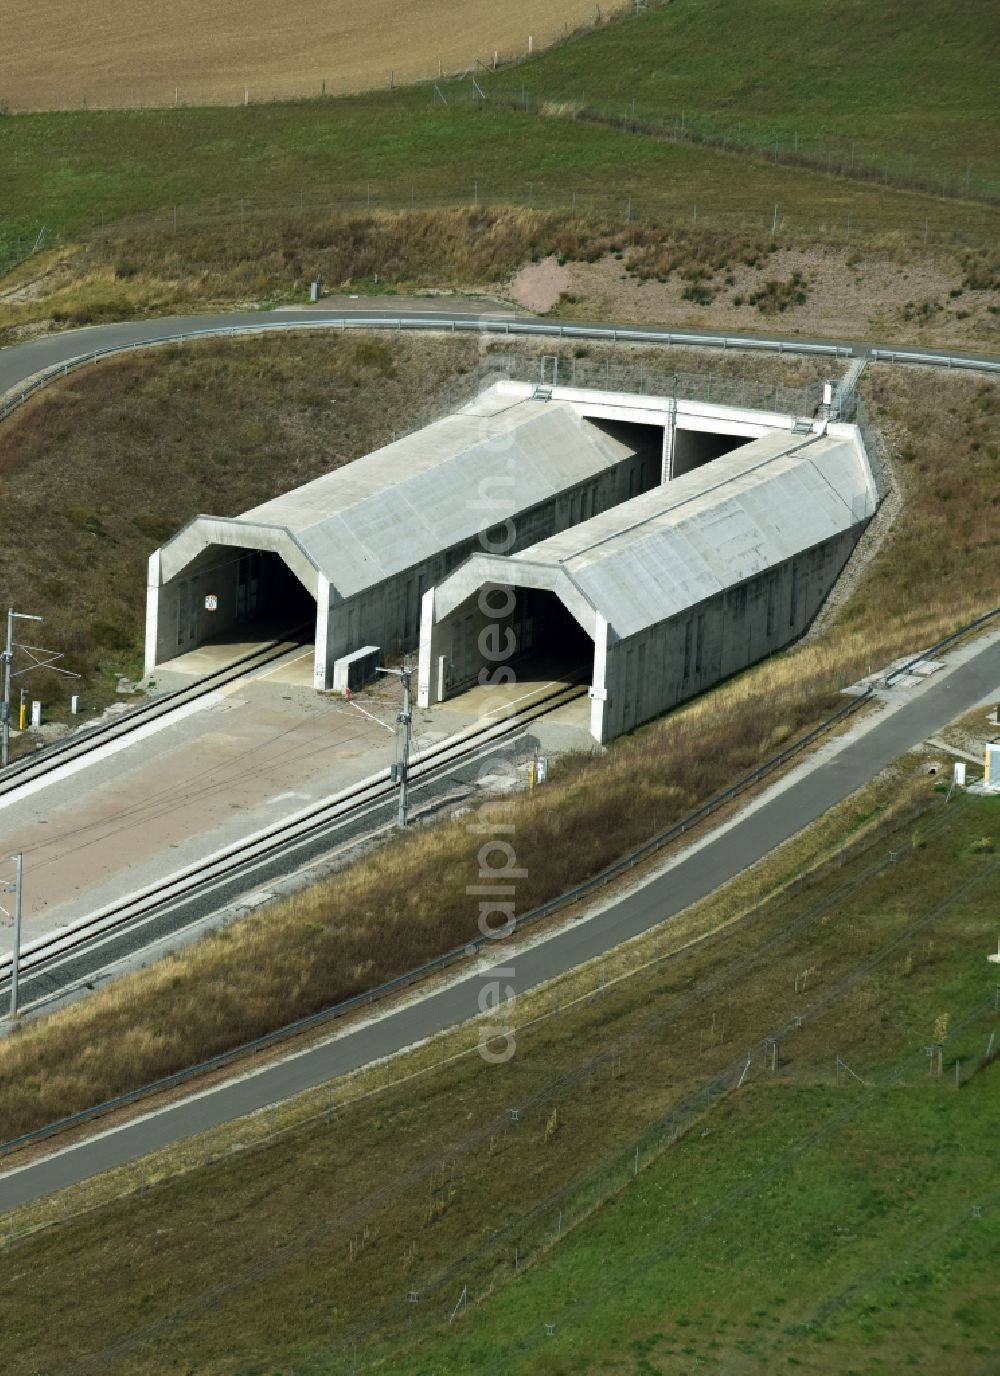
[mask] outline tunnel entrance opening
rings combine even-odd
[[[659,485],[662,476],[664,431],[663,425],[588,417],[588,423],[619,442],[634,450],[638,461],[630,468],[628,497],[637,496]]]
[[[516,601],[514,616],[517,623],[518,647],[512,666],[519,681],[590,682],[593,673],[594,647],[592,639],[555,594],[547,590],[519,587],[514,590]]]
[[[301,642],[313,640],[317,607],[313,597],[279,555],[271,552],[248,549],[238,551],[235,615],[231,630],[237,633],[252,625],[256,631],[268,631],[267,638],[297,639]]]
[[[711,432],[678,428],[675,435],[671,477],[678,478],[750,442],[748,436],[723,434]]]
[[[207,646],[237,646],[280,640],[308,643],[315,639],[316,605],[314,597],[276,553],[247,548],[211,546],[161,589],[159,603],[155,664],[162,664]]]

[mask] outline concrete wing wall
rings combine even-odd
[[[149,558],[147,581],[147,603],[144,671],[148,675],[159,665],[213,637],[229,631],[239,616],[239,567],[241,555],[252,549],[277,555],[314,599],[329,597],[329,588],[288,531],[221,518],[198,517]],[[205,597],[210,593],[217,601],[216,612],[205,611]]]
[[[249,523],[240,519],[199,516],[160,549],[159,575],[161,583],[166,583],[176,577],[207,549],[216,546],[261,550],[278,554],[315,598],[317,592],[319,571],[292,532],[283,527]]]
[[[422,601],[418,679],[418,704],[427,707],[444,699],[455,676],[463,683],[478,675],[482,683],[506,681],[495,677],[499,665],[506,665],[522,648],[511,625],[512,601],[505,606],[504,589],[525,588],[553,593],[593,642],[603,635],[603,620],[564,571],[496,556],[476,555],[436,588],[429,588]],[[456,638],[461,647],[461,664],[456,664]]]

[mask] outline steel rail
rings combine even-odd
[[[349,822],[391,798],[394,786],[386,779],[373,779],[239,844],[84,920],[59,936],[44,938],[22,951],[21,968],[25,977],[41,972],[52,960],[64,961],[94,942],[110,939],[127,926],[149,918],[164,906],[194,897],[199,890],[299,846],[323,832]],[[685,833],[751,787],[767,778],[818,739],[875,698],[875,688],[870,686],[805,734],[659,834],[600,872],[519,918],[519,926],[534,922],[593,892]],[[466,763],[480,751],[516,736],[524,726],[582,694],[582,689],[568,686],[537,700],[510,718],[461,738],[441,742],[413,759],[413,780],[419,787]],[[999,605],[887,672],[881,680],[887,686],[919,664],[1000,616]],[[468,952],[467,944],[399,978],[408,983]],[[0,956],[0,991],[9,981],[11,955]],[[391,990],[398,980],[356,997],[365,1000]]]
[[[477,935],[460,945],[371,989],[312,1013],[199,1063],[189,1066],[114,1098],[0,1143],[0,1156],[84,1124],[113,1111],[141,1101],[160,1091],[187,1083],[199,1075],[225,1067],[246,1056],[252,1056],[293,1037],[381,1001],[493,945],[493,939]],[[818,738],[873,700],[875,689],[870,687],[799,739],[632,852],[575,887],[518,918],[518,930],[531,926],[554,912],[598,891],[607,883],[675,840],[682,839],[689,829],[782,767]],[[998,605],[892,669],[882,678],[887,684],[904,675],[917,664],[942,651],[1000,616]]]
[[[297,848],[327,831],[357,821],[364,813],[378,808],[393,798],[396,786],[386,777],[374,777],[293,818],[287,819],[114,905],[75,923],[70,929],[40,939],[22,949],[20,961],[21,979],[27,980],[76,955],[93,944],[104,942],[149,918],[166,906],[194,898],[200,891]],[[446,740],[413,757],[409,777],[414,788],[424,787],[520,734],[531,723],[584,694],[584,687],[568,684],[527,704],[509,717],[459,737]],[[0,956],[0,991],[9,984],[12,955]]]
[[[286,639],[267,642],[223,667],[178,688],[159,694],[109,719],[89,725],[51,744],[13,761],[0,774],[0,797],[112,741],[131,734],[152,720],[156,720],[240,677],[281,659],[295,648],[295,644]],[[292,636],[305,627],[291,628],[288,634]]]

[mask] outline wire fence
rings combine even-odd
[[[352,1372],[379,1367],[389,1355],[399,1355],[398,1341],[444,1331],[465,1313],[488,1301],[503,1284],[540,1263],[563,1238],[632,1184],[639,1174],[698,1126],[744,1084],[770,1072],[771,1043],[762,1043],[607,1160],[498,1232],[473,1253],[466,1254],[419,1289],[411,1290],[324,1354],[291,1368],[292,1376],[315,1376],[321,1372]],[[764,1182],[804,1152],[826,1140],[889,1092],[923,1071],[923,1051],[909,1054],[890,1074],[856,1094],[832,1117],[789,1146],[777,1162],[768,1163],[747,1180],[722,1191],[704,1211],[637,1257],[631,1255],[609,1263],[600,1295],[590,1294],[517,1335],[518,1348],[534,1348],[581,1316],[581,1309],[619,1291],[713,1223],[727,1215]],[[989,1012],[993,1005],[984,1001],[952,1026],[954,1035]],[[480,1371],[504,1373],[506,1356],[502,1354]],[[83,1364],[74,1373],[101,1369]]]
[[[904,206],[875,220],[833,207],[821,213],[771,200],[741,201],[728,194],[723,203],[701,203],[673,187],[637,186],[630,194],[610,193],[582,177],[576,189],[553,188],[539,182],[497,182],[471,176],[465,187],[430,195],[417,184],[385,186],[374,179],[359,188],[311,183],[290,194],[273,194],[259,188],[241,198],[214,198],[187,205],[183,200],[132,216],[118,214],[93,224],[90,233],[110,239],[126,235],[161,235],[221,228],[241,229],[314,222],[334,216],[470,210],[512,209],[551,213],[610,228],[641,224],[667,231],[697,229],[789,240],[806,237],[847,245],[894,234],[915,245],[976,249],[996,246],[997,236],[992,223],[981,229],[959,224],[944,211],[938,217],[914,215]]]
[[[586,357],[586,351],[578,348],[567,357],[508,351],[487,356],[483,361],[480,377],[481,386],[494,381],[493,374],[506,380],[633,394],[669,397],[675,396],[681,400],[762,410],[803,417],[813,415],[823,396],[823,381],[815,381],[799,387],[728,376],[724,374],[680,372],[646,363],[619,363]]]
[[[583,1221],[750,1078],[782,1076],[795,1063],[797,1034],[836,1007],[841,999],[929,927],[960,897],[991,881],[999,862],[932,904],[882,946],[846,971],[807,1005],[745,1049],[660,1115],[510,1218],[481,1241],[381,1307],[322,1354],[293,1368],[301,1376],[320,1370],[351,1368],[379,1360],[382,1340],[412,1331],[414,1320],[426,1330],[445,1324],[539,1258],[569,1230]],[[447,1183],[462,1160],[504,1134],[537,1134],[543,1123],[545,1137],[571,1092],[584,1084],[609,1104],[628,1079],[628,1066],[659,1055],[658,1037],[666,1025],[733,980],[739,980],[789,938],[804,931],[847,898],[911,860],[917,852],[910,846],[888,852],[807,908],[757,946],[610,1043],[544,1085],[513,1108],[458,1140],[445,1153],[425,1161],[289,1243],[280,1245],[184,1305],[71,1368],[76,1373],[106,1369],[108,1362],[151,1340],[244,1287],[265,1280],[269,1272],[309,1252],[440,1176]],[[910,1053],[874,1088],[851,1072],[870,1092],[851,1102],[817,1131],[824,1135],[923,1063],[922,1054]],[[743,1183],[710,1206],[698,1221],[710,1222],[752,1187]],[[949,826],[968,800],[964,799],[938,816],[921,834],[925,841]],[[852,859],[900,829],[899,817],[852,848]],[[979,1005],[952,1027],[953,1035],[982,1015],[991,1005]],[[586,1002],[603,999],[607,992],[602,972]],[[792,1150],[805,1149],[819,1139],[811,1132]],[[675,1246],[687,1233],[684,1227],[667,1242]],[[339,1109],[332,1103],[323,1117],[335,1116]],[[836,1056],[837,1083],[842,1061]],[[568,1010],[556,1005],[556,1017]]]
[[[60,1120],[0,1143],[0,1158],[18,1148],[41,1141],[213,1071],[338,1018],[371,1005],[494,945],[490,937],[478,936],[453,949],[370,990],[295,1021],[225,1052]],[[522,930],[583,897],[596,892],[614,878],[632,869],[636,864],[684,835],[692,828],[751,787],[767,778],[838,724],[846,721],[872,698],[875,688],[868,687],[821,723],[632,852],[581,883],[518,918],[518,930]],[[999,605],[888,672],[883,681],[887,685],[920,661],[932,657],[1000,615]]]
[[[874,424],[867,406],[862,398],[853,392],[848,399],[848,404],[841,413],[841,419],[856,424],[861,434],[862,438],[875,481],[877,494],[880,500],[885,497],[892,485],[891,476],[891,466],[880,429]]]
[[[60,236],[52,231],[41,221],[33,225],[21,226],[19,232],[0,237],[0,278],[12,271],[44,248],[53,247],[62,240]]]
[[[89,240],[111,246],[133,239],[170,237],[180,244],[185,236],[214,231],[239,231],[240,235],[281,233],[284,238],[325,232],[327,222],[338,218],[419,212],[518,209],[560,215],[606,231],[641,223],[665,233],[695,229],[756,236],[788,245],[804,239],[850,246],[892,235],[909,245],[975,251],[995,248],[998,238],[992,226],[974,227],[958,224],[950,216],[914,216],[903,206],[879,220],[861,217],[839,207],[819,214],[775,201],[700,205],[695,199],[664,204],[664,192],[646,187],[628,195],[610,194],[582,178],[576,190],[553,189],[533,183],[499,184],[471,178],[465,190],[429,195],[421,189],[368,183],[365,190],[312,183],[295,193],[278,195],[258,191],[236,199],[216,198],[190,203],[181,200],[134,215],[113,210],[71,233],[57,224],[39,222],[0,237],[0,275],[11,272],[41,250]]]
[[[466,61],[420,58],[402,59],[370,78],[369,92],[423,87],[429,104],[437,109],[488,106],[530,116],[576,120],[607,126],[631,135],[655,138],[824,174],[831,178],[927,193],[939,197],[995,203],[1000,199],[1000,183],[967,159],[956,165],[938,166],[915,153],[904,153],[870,138],[818,136],[751,113],[714,117],[707,113],[651,105],[623,91],[613,98],[570,84],[560,75],[548,86],[534,61],[544,50],[526,35],[520,47],[470,53]],[[83,106],[128,110],[314,102],[358,93],[357,83],[334,75],[303,81],[195,85],[180,71],[176,80],[145,90],[124,84],[90,92]],[[582,36],[633,19],[649,8],[660,8],[670,0],[625,0],[617,5],[596,6],[596,20],[549,36],[545,51],[558,50]]]
[[[263,1146],[274,1144],[318,1123],[337,1118],[345,1106],[334,1093],[320,1090],[290,1120],[277,1124],[278,1109],[243,1121],[238,1140],[219,1147],[209,1139],[193,1154],[193,1164],[201,1168]],[[414,1175],[390,1182],[368,1197],[349,1216],[336,1219],[337,1224],[355,1223],[365,1209],[384,1204],[422,1179],[516,1123],[520,1123],[550,1102],[544,1093],[523,1101],[513,1116],[508,1112],[455,1142]],[[838,851],[837,864],[857,861],[923,814],[926,805],[917,802],[903,812],[881,818],[863,835],[851,838]],[[2,1246],[91,1212],[102,1205],[68,1198],[52,1207],[48,1217],[24,1223],[12,1213],[0,1238]],[[631,1032],[588,1059],[571,1076],[561,1076],[548,1088],[563,1092],[583,1076],[601,1068],[621,1070],[623,1049],[631,1055],[636,1034]],[[548,1007],[531,1015],[529,1026],[564,1015],[574,1008],[608,992],[607,965],[602,964],[591,992],[565,1002],[560,991],[548,990]],[[658,968],[673,958],[657,943],[652,958],[644,948],[625,947],[615,970],[614,982]],[[667,1013],[657,1015],[645,1025],[647,1031],[691,1008],[745,966],[730,966],[713,980],[675,1002]],[[156,1175],[140,1162],[127,1178],[116,1178],[112,1198],[130,1194],[144,1195],[157,1185]],[[780,934],[782,938],[819,917],[829,904],[858,889],[858,880],[852,880],[825,903],[797,916]],[[786,901],[810,889],[814,876],[807,870],[781,884],[780,897]],[[906,854],[893,852],[866,869],[861,879],[862,885]],[[667,1126],[700,1102],[701,1089],[662,1120]],[[727,1069],[707,1086],[713,1103],[729,1084]],[[937,825],[927,828],[923,836],[932,837]],[[621,1151],[614,1152],[609,1159],[613,1165]],[[306,1248],[318,1238],[311,1237],[303,1242]],[[961,806],[960,802],[951,808],[952,817]],[[742,1052],[735,1065],[744,1067]],[[770,1047],[769,1038],[760,1045]]]
[[[832,178],[930,194],[939,197],[996,203],[1000,196],[1000,182],[975,170],[971,161],[958,168],[939,169],[910,154],[901,155],[890,147],[874,147],[856,140],[833,141],[810,137],[764,121],[711,120],[703,115],[696,117],[682,109],[671,112],[645,106],[633,99],[611,102],[602,98],[588,98],[587,93],[531,89],[524,83],[519,92],[493,89],[487,77],[482,79],[483,100],[513,111],[550,117],[558,112],[564,118],[610,127],[629,134],[697,146],[740,157],[754,157],[775,164],[821,173]],[[475,91],[466,98],[476,99]]]

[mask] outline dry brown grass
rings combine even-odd
[[[907,499],[897,529],[867,569],[854,595],[824,636],[771,659],[621,742],[603,757],[568,759],[543,791],[511,800],[519,862],[529,877],[518,885],[518,910],[525,911],[597,870],[766,757],[838,703],[837,689],[897,654],[919,649],[995,602],[998,579],[998,457],[992,429],[1000,388],[970,379],[878,371],[867,380],[869,400],[892,434]],[[391,977],[474,934],[475,908],[465,889],[475,879],[477,849],[463,824],[454,823],[410,835],[309,892],[244,923],[0,1045],[1,1135],[10,1135],[178,1068]]]
[[[591,998],[596,984],[608,991],[629,985],[640,988],[637,1003],[646,1000],[645,979],[655,979],[662,963],[715,938],[780,896],[789,897],[810,883],[833,858],[839,868],[924,811],[933,797],[928,776],[894,769],[885,772],[776,849],[763,864],[744,872],[681,915],[519,997],[509,1014],[517,1036],[553,1018],[561,1018]],[[281,1103],[267,1114],[237,1120],[16,1210],[15,1234],[24,1235],[139,1191],[141,1184],[162,1181],[198,1168],[205,1160],[247,1150],[328,1114],[331,1098],[342,1108],[392,1092],[418,1090],[425,1079],[461,1062],[479,1050],[479,1024],[469,1020],[395,1057],[381,1060]],[[117,1115],[103,1120],[108,1126],[120,1120]]]
[[[510,0],[501,7],[482,0],[434,0],[413,6],[397,0],[371,0],[363,6],[344,0],[320,9],[306,0],[290,0],[278,6],[266,0],[185,0],[156,10],[142,0],[103,0],[82,7],[73,0],[53,0],[41,25],[36,8],[17,0],[4,11],[4,42],[0,54],[0,94],[14,110],[172,106],[176,97],[183,104],[242,104],[246,87],[254,100],[319,95],[324,81],[327,93],[388,87],[392,71],[398,84],[436,77],[439,59],[447,73],[464,71],[477,58],[491,63],[495,49],[505,55],[524,54],[531,34],[536,50],[595,18],[593,0],[560,0],[554,5],[535,0]]]
[[[157,225],[121,226],[73,247],[31,260],[8,278],[0,297],[0,328],[13,328],[41,320],[74,326],[189,307],[305,296],[310,282],[321,277],[328,289],[403,290],[413,288],[475,289],[510,278],[523,263],[553,254],[563,260],[594,262],[613,252],[628,252],[642,277],[674,272],[685,280],[700,280],[708,264],[716,272],[729,263],[766,257],[768,244],[760,238],[692,228],[655,229],[636,224],[627,227],[555,213],[503,207],[415,211],[408,214],[373,213],[281,216],[251,222],[238,236],[227,223],[184,226],[176,233]]]
[[[83,706],[89,711],[114,696],[117,674],[135,674],[141,662],[144,567],[150,551],[200,511],[232,515],[350,461],[433,416],[474,389],[475,344],[465,340],[396,340],[331,334],[316,336],[271,336],[249,340],[214,340],[123,356],[71,375],[38,395],[0,426],[0,501],[8,516],[0,551],[0,587],[4,598],[44,616],[47,641],[65,651],[69,668],[84,675]],[[31,680],[38,695],[55,708],[67,698],[65,684],[44,673]]]
[[[631,242],[635,234],[620,234],[558,214],[512,209],[463,208],[402,214],[373,213],[282,216],[253,221],[237,236],[226,222],[183,227],[176,234],[158,225],[122,226],[78,245],[29,261],[7,278],[0,296],[0,329],[13,329],[39,321],[77,325],[164,313],[175,309],[306,297],[309,282],[320,276],[329,290],[392,291],[414,287],[476,289],[514,273],[526,259],[552,252],[573,257],[598,256],[616,244]]]
[[[659,226],[508,207],[468,207],[408,212],[314,213],[256,218],[237,234],[228,223],[180,224],[176,233],[171,218],[118,226],[83,242],[34,257],[5,279],[0,295],[0,332],[36,328],[41,322],[69,326],[248,303],[305,300],[310,282],[320,276],[328,290],[387,294],[423,289],[494,293],[519,299],[518,274],[548,259],[567,265],[569,290],[558,309],[569,318],[746,330],[760,327],[761,313],[780,306],[783,331],[835,338],[866,336],[991,347],[999,295],[994,257],[956,247],[919,249],[899,235],[885,234],[862,249],[831,237],[724,230],[698,225]],[[936,302],[935,309],[914,319],[906,310],[915,300]],[[791,289],[776,296],[770,281],[786,281]]]
[[[906,863],[783,938],[779,934],[807,908],[851,879],[872,857],[851,855],[810,877],[805,889],[759,906],[745,883],[742,895],[754,918],[673,954],[654,953],[650,965],[600,993],[571,985],[559,1013],[520,1024],[518,1056],[501,1068],[468,1055],[383,1093],[356,1095],[349,1084],[310,1098],[298,1120],[285,1108],[274,1121],[243,1126],[235,1136],[293,1128],[261,1148],[228,1156],[234,1134],[186,1149],[189,1167],[205,1149],[224,1158],[173,1181],[159,1159],[147,1162],[146,1191],[12,1247],[0,1313],[10,1324],[11,1372],[58,1369],[170,1314],[174,1318],[123,1353],[107,1354],[100,1369],[157,1373],[173,1363],[219,1372],[309,1358],[414,1286],[420,1290],[455,1260],[562,1189],[568,1193],[547,1210],[542,1233],[522,1223],[517,1235],[532,1245],[551,1237],[557,1206],[573,1224],[601,1195],[581,1189],[581,1176],[677,1106],[763,1036],[830,994],[835,1001],[782,1040],[779,1082],[784,1098],[796,1087],[817,1087],[812,1116],[781,1147],[843,1109],[844,1096],[833,1096],[833,1047],[866,1076],[911,1048],[940,1006],[940,990],[976,980],[961,952],[988,928],[988,896],[948,913],[904,950],[910,965],[883,960],[860,985],[842,987],[864,959],[876,954],[965,878],[980,872],[963,845],[961,813],[949,812],[949,832],[925,851],[907,850]],[[512,1275],[507,1248],[499,1265],[470,1258],[466,1279],[473,1294]],[[698,1192],[730,1190],[735,1175],[729,1170],[706,1175]],[[908,803],[927,807],[929,780],[902,786]],[[888,803],[894,790],[886,786],[858,801],[864,810]],[[419,1316],[446,1312],[445,1301],[422,1293]],[[761,1167],[747,1154],[735,1172],[741,1180]],[[836,821],[841,837],[858,819],[841,812]],[[745,1092],[770,1092],[757,1070]],[[811,968],[809,991],[800,994],[797,976]],[[508,1118],[511,1105],[523,1106],[517,1127]]]

